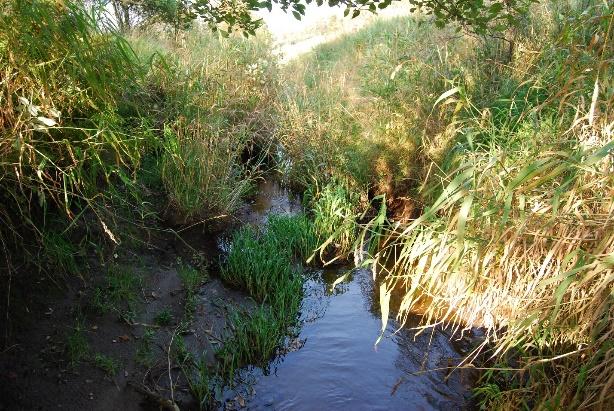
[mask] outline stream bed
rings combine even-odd
[[[249,366],[239,373],[239,385],[224,392],[223,409],[306,410],[323,409],[346,410],[451,410],[472,408],[470,403],[472,379],[468,373],[449,371],[462,357],[462,348],[442,329],[432,328],[418,335],[410,328],[418,324],[420,317],[416,314],[401,331],[396,321],[390,318],[384,339],[375,345],[382,325],[377,290],[370,270],[337,266],[332,268],[305,270],[304,297],[301,310],[299,335],[288,338],[287,347],[264,369]],[[261,183],[259,194],[243,220],[248,223],[261,225],[270,214],[293,213],[300,210],[300,202],[274,180]],[[346,274],[346,278],[332,289],[334,281]]]

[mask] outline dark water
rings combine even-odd
[[[240,217],[244,222],[253,224],[262,225],[266,223],[268,215],[275,214],[294,214],[298,213],[302,210],[299,198],[288,189],[280,185],[278,181],[274,179],[269,179],[259,182],[257,195],[250,205]]]
[[[465,409],[469,407],[470,378],[457,371],[448,376],[450,367],[458,362],[461,354],[443,331],[431,329],[418,336],[408,328],[398,331],[395,320],[389,321],[385,338],[375,347],[381,328],[378,295],[370,269],[350,270],[346,268],[334,268],[307,272],[301,318],[301,328],[298,337],[289,339],[287,352],[272,361],[268,370],[253,368],[242,371],[240,387],[226,393],[226,408],[239,408],[273,410],[393,410]],[[274,183],[269,183],[267,194],[271,201],[263,199],[256,203],[262,206],[253,212],[265,217],[266,213],[292,210],[292,200]],[[346,274],[349,276],[332,290],[333,281]],[[413,326],[417,324],[419,317],[415,317]]]

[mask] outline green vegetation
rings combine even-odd
[[[343,184],[335,182],[330,182],[319,191],[317,191],[317,185],[312,186],[306,193],[305,200],[310,207],[314,218],[313,227],[320,241],[319,254],[320,259],[329,263],[339,258],[346,257],[353,249],[354,244],[357,239],[358,229],[357,222],[360,216],[356,212],[360,210],[361,204],[359,196],[349,189]],[[331,255],[332,259],[328,260]]]
[[[69,364],[73,367],[79,364],[87,355],[89,351],[89,346],[85,332],[85,326],[82,318],[78,317],[74,326],[66,336],[66,347],[65,349]]]
[[[250,186],[250,180],[269,146],[273,97],[275,93],[274,67],[263,64],[269,60],[266,40],[220,39],[208,32],[196,29],[187,36],[185,49],[177,49],[172,41],[141,36],[127,40],[105,25],[105,20],[69,2],[63,7],[39,0],[31,4],[19,1],[3,3],[0,37],[0,68],[4,74],[0,91],[0,131],[1,241],[4,255],[11,254],[9,269],[22,264],[35,265],[43,271],[54,267],[73,272],[78,259],[72,244],[98,244],[102,241],[115,245],[138,235],[144,224],[150,225],[163,217],[175,224],[232,212]],[[245,152],[254,153],[253,161],[243,162],[240,155]],[[245,66],[259,63],[261,70],[247,73]],[[48,251],[39,254],[41,245]]]
[[[174,206],[189,218],[204,210],[226,213],[234,211],[240,204],[241,196],[247,192],[250,184],[249,180],[241,179],[241,174],[234,169],[243,144],[237,144],[237,137],[242,141],[246,140],[244,136],[233,136],[202,130],[200,124],[189,126],[177,124],[172,128],[168,127],[164,129],[165,141],[164,151],[161,160],[161,178]]]
[[[72,254],[64,245],[68,232],[72,233],[85,216],[81,211],[92,207],[99,219],[91,224],[106,227],[107,216],[99,206],[101,202],[98,187],[126,174],[124,170],[132,168],[140,162],[139,147],[146,144],[147,135],[140,122],[130,121],[123,115],[134,109],[131,98],[143,74],[143,69],[125,39],[111,32],[107,33],[77,6],[57,7],[50,2],[36,1],[31,4],[27,2],[6,2],[1,6],[0,23],[0,69],[3,73],[0,91],[0,179],[2,198],[0,209],[0,238],[5,253],[14,252],[13,266],[19,264],[21,259],[45,269],[49,263],[47,259],[63,268]],[[53,235],[50,224],[59,222],[52,215],[62,213],[73,221],[60,235]],[[43,243],[51,253],[39,255],[36,248]]]
[[[302,261],[312,254],[319,244],[317,236],[317,230],[307,215],[302,213],[293,216],[283,215],[270,215],[266,226],[263,243],[270,243],[272,247],[276,247],[280,253],[286,253],[290,256]]]
[[[171,348],[171,356],[180,364],[184,364],[192,359],[192,355],[188,350],[186,346],[184,338],[181,334],[177,334],[173,336]]]
[[[177,264],[177,270],[179,277],[182,281],[183,285],[188,293],[194,293],[198,287],[202,284],[206,277],[202,272],[188,264],[184,263],[181,259],[178,259]]]
[[[197,299],[197,295],[196,295],[198,287],[204,282],[206,275],[202,272],[191,266],[184,263],[179,259],[177,263],[178,264],[177,271],[185,289],[184,313],[184,317],[182,320],[182,326],[188,326],[192,320],[196,309]]]
[[[153,366],[155,362],[154,350],[154,342],[155,332],[151,329],[146,329],[139,341],[136,350],[136,362],[141,365],[145,367],[149,368]]]
[[[173,316],[171,312],[168,308],[165,308],[157,313],[154,319],[155,323],[160,326],[166,326],[170,325],[173,319]]]
[[[303,189],[315,186],[321,189],[334,179],[356,194],[365,197],[369,191],[387,195],[389,200],[401,193],[406,197],[415,193],[415,189],[426,175],[429,161],[439,159],[448,147],[451,137],[444,121],[431,113],[434,100],[450,87],[446,79],[454,77],[459,68],[448,66],[449,61],[458,61],[464,48],[461,40],[450,40],[441,51],[423,44],[439,43],[448,33],[433,30],[427,24],[419,25],[412,19],[401,18],[391,21],[377,22],[351,36],[345,36],[317,48],[314,53],[290,64],[287,71],[295,73],[295,83],[291,84],[280,103],[282,116],[278,136],[294,166],[289,172],[294,183]],[[442,53],[449,53],[448,61],[444,61]]]
[[[125,321],[130,322],[134,320],[140,299],[141,288],[143,280],[141,276],[135,273],[132,268],[120,266],[114,264],[108,268],[105,278],[105,283],[94,290],[92,304],[94,309],[102,313],[113,312]]]
[[[118,373],[120,365],[119,365],[118,361],[113,358],[108,356],[101,353],[96,353],[94,357],[94,365],[102,370],[106,373],[108,377],[113,378]]]
[[[547,3],[534,8],[522,25],[506,33],[513,42],[453,37],[407,18],[383,22],[323,46],[288,67],[295,80],[281,103],[283,116],[279,137],[295,168],[289,172],[297,185],[325,187],[332,181],[346,181],[346,187],[356,193],[385,194],[390,225],[380,215],[365,227],[369,235],[358,236],[363,242],[376,231],[382,247],[370,257],[382,262],[380,274],[386,278],[385,296],[394,289],[404,292],[397,318],[402,324],[425,293],[432,299],[423,320],[425,325],[445,322],[457,331],[479,324],[487,329],[487,339],[467,360],[492,357],[475,392],[484,409],[607,407],[611,403],[608,355],[612,356],[612,255],[614,243],[612,221],[612,108],[611,104],[612,8],[604,3],[570,2]],[[381,312],[389,312],[387,297]],[[362,210],[348,207],[355,216]],[[344,212],[334,212],[341,222]]]
[[[301,282],[294,280],[300,277],[292,266],[289,252],[279,248],[277,242],[270,235],[259,233],[253,227],[246,227],[241,229],[232,237],[232,247],[222,271],[222,278],[232,285],[243,288],[259,302],[270,301],[275,295],[284,294],[283,288],[290,287],[296,282],[300,289]]]
[[[289,326],[294,325],[297,319],[298,311],[302,294],[293,294],[292,306],[280,307],[276,306],[260,305],[252,312],[235,312],[231,318],[233,326],[233,334],[231,338],[225,341],[223,346],[216,354],[220,361],[219,371],[224,380],[233,383],[236,371],[248,364],[258,365],[266,369],[269,361],[277,352],[284,342],[285,338],[289,333]]]
[[[221,361],[220,369],[225,379],[231,381],[237,369],[247,364],[256,364],[264,366],[282,344],[290,329],[296,323],[302,297],[302,278],[299,269],[294,263],[294,259],[305,260],[317,246],[317,239],[314,230],[304,214],[292,216],[271,216],[265,228],[261,231],[249,226],[243,227],[234,234],[229,254],[222,268],[222,277],[226,282],[244,289],[260,304],[251,312],[235,312],[231,319],[233,326],[233,334],[217,354]]]
[[[209,409],[214,400],[213,393],[211,388],[212,384],[210,374],[211,373],[203,357],[202,359],[197,360],[189,372],[185,372],[190,389],[190,391],[194,396],[200,409]]]

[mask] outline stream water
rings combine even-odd
[[[369,269],[350,270],[346,267],[312,270],[305,273],[305,295],[302,306],[300,334],[288,340],[288,347],[283,354],[274,359],[266,370],[255,367],[246,368],[240,373],[241,385],[225,393],[225,409],[237,408],[237,402],[248,409],[297,410],[329,409],[340,410],[392,410],[465,409],[470,407],[470,393],[471,379],[459,371],[450,374],[448,369],[462,357],[461,350],[442,329],[435,328],[418,335],[409,328],[419,322],[419,316],[415,316],[406,327],[399,331],[397,322],[390,318],[385,338],[375,345],[381,326],[377,289]],[[283,189],[273,180],[263,183],[258,197],[251,208],[249,221],[256,224],[264,222],[270,213],[291,213],[297,211],[298,203],[287,190]],[[349,272],[345,280],[332,289],[333,282]]]

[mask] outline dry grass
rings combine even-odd
[[[526,158],[522,167],[502,169],[499,165],[502,158],[484,158],[465,165],[442,195],[440,202],[399,233],[394,245],[387,248],[388,252],[397,252],[395,269],[388,277],[388,289],[401,287],[406,291],[398,315],[403,322],[422,296],[428,296],[432,302],[426,311],[425,324],[447,323],[457,331],[473,326],[486,326],[489,338],[475,354],[485,347],[492,347],[491,355],[495,357],[518,347],[524,354],[517,366],[526,370],[549,362],[549,369],[539,387],[525,386],[524,391],[539,390],[545,407],[554,398],[566,405],[590,408],[598,404],[604,408],[612,401],[611,358],[614,354],[611,340],[614,334],[611,290],[614,278],[614,177],[610,152],[614,146],[611,123],[597,133],[606,143],[590,151],[579,150],[574,157],[549,152],[536,159]],[[522,403],[523,392],[513,391],[499,404]],[[499,189],[501,184],[510,188],[498,196],[488,189]],[[587,362],[593,367],[585,370]]]
[[[379,261],[396,260],[390,271],[382,267],[380,275],[387,275],[384,296],[396,289],[404,291],[397,318],[403,323],[426,296],[431,303],[425,308],[424,328],[443,323],[460,333],[475,325],[487,328],[487,338],[464,362],[468,364],[477,359],[492,365],[476,391],[483,407],[506,409],[610,409],[614,403],[614,302],[612,292],[614,273],[614,122],[611,99],[607,98],[608,64],[613,16],[606,6],[579,17],[565,41],[574,41],[576,53],[552,60],[546,49],[528,70],[520,55],[517,65],[531,76],[528,81],[535,89],[547,87],[550,95],[537,105],[529,104],[517,111],[511,105],[503,118],[517,123],[502,125],[494,110],[456,124],[458,132],[470,137],[460,141],[456,153],[434,171],[422,194],[427,206],[420,217],[388,234],[388,244],[375,256]],[[451,97],[458,104],[473,105],[462,96]],[[595,38],[604,39],[599,48],[595,46]],[[545,68],[544,62],[554,62]]]

